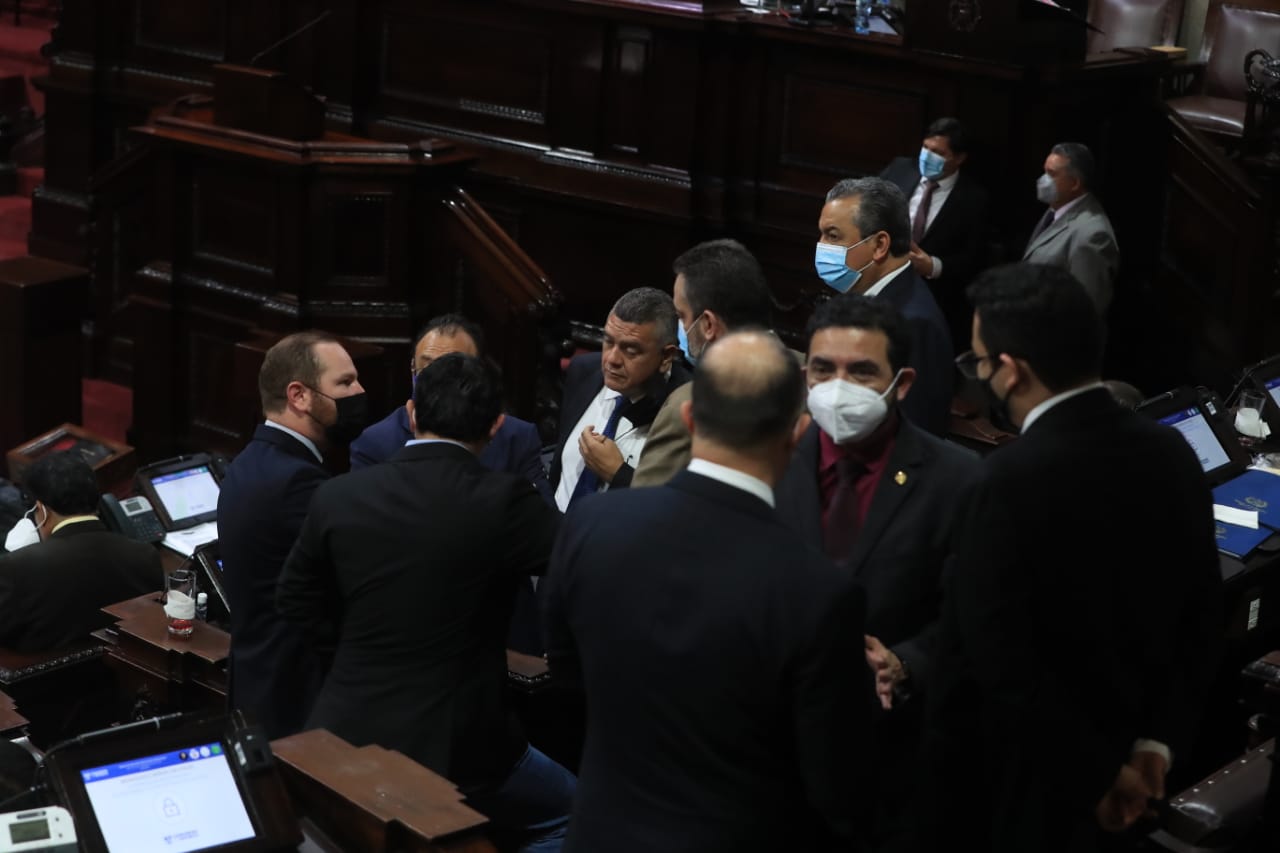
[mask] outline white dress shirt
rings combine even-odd
[[[586,409],[567,439],[561,457],[561,473],[554,500],[561,512],[566,511],[580,477],[585,469],[585,464],[579,448],[580,436],[587,426],[594,426],[597,433],[602,433],[614,408],[620,393],[603,386]],[[615,433],[614,441],[622,455],[624,462],[634,467],[640,456],[648,432],[649,426],[636,427],[624,416],[619,420]],[[609,487],[602,482],[601,492]]]
[[[323,464],[323,457],[316,445],[310,438],[290,428],[269,419],[266,419],[265,425],[282,431],[292,436],[308,448],[320,463]]]
[[[1088,193],[1085,193],[1080,196],[1064,204],[1060,207],[1053,211],[1053,221],[1055,222],[1074,206],[1078,204]]]
[[[741,471],[700,458],[693,458],[687,467],[690,472],[701,475],[749,493],[765,502],[771,507],[776,507],[773,489],[765,482]]]
[[[886,288],[890,282],[910,266],[910,260],[904,260],[901,266],[887,274],[866,291],[863,293],[867,297],[875,297]]]
[[[933,223],[946,200],[952,191],[958,179],[959,171],[937,181],[937,185],[932,195],[924,229],[926,234]],[[922,199],[925,187],[929,180],[923,176],[909,199],[909,222],[914,223],[916,214]],[[931,273],[926,278],[932,279],[940,277],[943,269],[941,259],[935,256],[930,256],[933,266]]]

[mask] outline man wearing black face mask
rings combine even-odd
[[[259,393],[266,418],[244,450],[231,462],[221,488],[218,511],[219,539],[231,620],[231,705],[252,715],[272,739],[300,731],[324,677],[321,661],[297,629],[280,620],[273,603],[278,574],[299,532],[315,489],[330,476],[323,467],[323,452],[344,449],[365,427],[365,394],[350,356],[334,337],[320,332],[301,332],[282,339],[267,352],[259,376]]]
[[[889,301],[849,293],[820,305],[810,321],[807,365],[808,407],[814,423],[801,439],[776,493],[780,518],[859,581],[867,592],[866,657],[877,676],[877,691],[888,714],[878,722],[876,742],[883,751],[878,763],[883,769],[871,831],[877,849],[889,849],[904,830],[921,704],[933,678],[931,664],[943,566],[951,552],[961,492],[978,473],[979,461],[972,453],[928,434],[911,422],[900,403],[914,390],[916,372],[910,365],[912,340],[907,321]]]
[[[1059,267],[1025,263],[990,269],[968,291],[973,303],[971,370],[1022,436],[986,457],[983,475],[969,495],[938,634],[935,687],[928,700],[918,802],[928,804],[918,850],[944,850],[958,836],[972,848],[997,853],[1111,850],[1099,833],[1121,831],[1149,811],[1149,799],[1163,799],[1167,769],[1192,747],[1208,686],[1213,681],[1222,634],[1221,588],[1210,494],[1195,456],[1179,433],[1118,405],[1100,378],[1104,327],[1089,293],[1071,274]]]

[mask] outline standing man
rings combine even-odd
[[[337,478],[319,489],[296,545],[281,574],[278,592],[279,611],[320,644],[336,644],[335,660],[307,725],[328,729],[354,745],[374,743],[400,752],[456,783],[473,805],[492,820],[502,848],[551,853],[560,847],[573,790],[573,776],[528,744],[507,707],[505,637],[517,584],[546,567],[559,518],[523,476],[487,470],[476,458],[502,425],[502,387],[495,368],[476,357],[450,353],[420,371],[409,410],[416,437],[389,461]]]
[[[912,244],[909,256],[914,270],[924,279],[947,320],[953,345],[962,350],[967,340],[972,312],[963,291],[984,265],[988,250],[988,195],[985,189],[962,168],[967,160],[969,148],[967,132],[956,118],[942,118],[933,122],[926,131],[918,158],[897,157],[880,175],[895,184],[908,197]]]
[[[946,321],[927,286],[912,267],[910,229],[907,198],[895,185],[879,177],[841,180],[829,192],[819,220],[820,238],[814,255],[817,272],[829,286],[841,293],[852,292],[889,301],[901,312],[907,323],[911,340],[911,366],[916,372],[915,391],[904,406],[913,423],[940,437],[948,432],[955,373],[951,340]]]
[[[954,551],[963,494],[979,473],[980,461],[975,454],[933,436],[913,424],[903,409],[915,390],[916,371],[909,366],[911,341],[905,321],[890,302],[847,293],[820,305],[808,324],[808,408],[814,422],[805,432],[777,489],[780,516],[813,549],[822,551],[865,589],[867,597],[866,658],[877,674],[877,692],[887,713],[877,720],[876,741],[882,753],[871,834],[880,848],[901,835],[912,818],[910,806],[923,703],[934,679],[933,663],[944,567]]]
[[[1092,192],[1096,179],[1096,165],[1091,151],[1080,143],[1061,143],[1053,147],[1044,164],[1044,172],[1036,183],[1037,199],[1049,206],[1033,231],[1022,257],[1023,261],[1060,267],[1070,272],[1083,286],[1093,300],[1098,313],[1104,317],[1111,302],[1119,266],[1119,252],[1111,224],[1101,204]]]
[[[761,265],[742,244],[729,238],[699,244],[679,256],[674,263],[673,301],[678,315],[681,348],[690,364],[696,364],[709,345],[731,331],[750,328],[767,329],[771,322],[771,297]],[[691,437],[680,416],[681,406],[691,397],[691,385],[687,383],[672,391],[658,413],[648,434],[631,484],[636,487],[664,484],[686,467],[690,459]]]
[[[342,451],[365,427],[365,394],[349,354],[335,338],[323,332],[309,331],[289,335],[268,349],[257,379],[265,421],[229,466],[221,487],[218,506],[219,542],[231,619],[230,706],[248,712],[273,739],[300,731],[323,679],[322,659],[296,628],[281,619],[275,608],[275,588],[281,567],[296,539],[316,488],[329,477],[321,453]]]
[[[584,682],[588,711],[586,743],[567,847],[570,851],[747,851],[825,849],[810,833],[838,836],[842,849],[859,849],[869,765],[865,741],[875,703],[869,670],[862,665],[864,595],[852,579],[802,543],[776,516],[772,484],[782,475],[804,423],[804,380],[792,354],[771,334],[740,331],[710,348],[694,377],[692,398],[681,410],[694,439],[689,469],[662,487],[612,493],[578,503],[565,519],[545,582],[548,661],[555,676]]]
[[[1099,378],[1103,348],[1101,319],[1081,284],[1061,268],[1019,263],[990,270],[973,285],[972,350],[961,363],[1023,434],[987,457],[984,475],[966,502],[966,516],[940,628],[937,689],[930,694],[922,775],[932,815],[921,850],[943,849],[942,839],[963,837],[972,848],[990,851],[1095,851],[1101,830],[1123,830],[1147,810],[1148,798],[1162,798],[1169,761],[1188,753],[1217,663],[1223,624],[1212,500],[1195,455],[1178,433],[1117,405]]]
[[[573,358],[566,372],[559,424],[559,439],[549,478],[555,489],[555,504],[563,513],[576,499],[607,489],[616,490],[629,487],[652,421],[670,392],[688,381],[689,374],[678,362],[678,316],[671,297],[653,288],[636,288],[623,295],[614,305],[605,324],[601,354],[588,353]]]
[[[541,458],[541,442],[535,427],[529,422],[507,415],[500,430],[487,445],[479,458],[480,463],[490,470],[505,471],[524,476],[550,504],[552,497]],[[432,318],[416,337],[411,365],[412,380],[435,359],[457,351],[475,357],[484,357],[484,336],[479,326],[459,314],[447,314]],[[398,407],[382,420],[368,427],[350,446],[350,470],[357,470],[389,459],[414,437],[404,405]]]

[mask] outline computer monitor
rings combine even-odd
[[[193,556],[199,577],[198,588],[209,595],[207,621],[219,624],[229,629],[229,614],[230,608],[223,582],[223,565],[217,540],[197,548]]]
[[[147,728],[127,731],[48,752],[46,764],[57,799],[73,815],[82,850],[92,853],[193,853],[213,849],[235,853],[265,853],[301,841],[295,817],[260,732],[228,726],[227,717],[212,717],[167,729]],[[243,737],[258,743],[251,749],[266,750],[265,761],[247,756]]]
[[[1245,369],[1247,386],[1262,392],[1267,397],[1261,416],[1275,435],[1280,435],[1280,353]]]
[[[1240,474],[1248,467],[1250,460],[1247,452],[1241,447],[1231,431],[1223,427],[1218,416],[1219,408],[1212,396],[1189,387],[1183,387],[1148,400],[1139,405],[1138,411],[1159,422],[1179,431],[1197,456],[1209,484],[1216,486]]]
[[[166,530],[179,530],[216,519],[220,486],[210,457],[204,453],[151,465],[139,470],[137,476],[139,490],[150,500]]]

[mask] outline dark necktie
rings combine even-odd
[[[1035,241],[1037,237],[1053,223],[1054,219],[1054,210],[1050,207],[1038,222],[1029,239],[1029,244]]]
[[[933,193],[938,186],[936,182],[930,179],[925,182],[924,189],[912,225],[912,240],[918,245],[923,238],[927,226],[929,210]]]
[[[570,499],[570,505],[584,495],[591,494],[597,491],[599,487],[599,477],[589,468],[584,467]],[[619,394],[615,400],[614,407],[601,434],[607,438],[614,439],[617,427],[620,420],[623,404],[627,399],[625,395]]]
[[[824,550],[828,556],[838,561],[846,560],[858,535],[861,522],[856,489],[857,481],[868,471],[863,464],[845,456],[837,462],[838,481],[831,499],[824,538]]]

